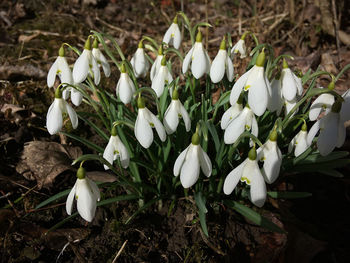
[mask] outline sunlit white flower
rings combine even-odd
[[[170,45],[173,45],[175,49],[178,49],[180,47],[181,41],[181,33],[178,24],[177,17],[176,15],[172,23],[166,32],[163,38],[163,42],[164,42]]]
[[[153,80],[153,79],[161,66],[161,62],[163,58],[164,54],[163,56],[163,48],[161,44],[158,50],[158,54],[155,60],[152,65],[150,73],[150,78],[152,82]]]
[[[289,68],[287,63],[285,59],[283,59],[283,68],[281,74],[281,84],[282,94],[284,98],[288,101],[293,101],[296,97],[297,95],[301,96],[303,92],[302,82],[300,78],[295,75]]]
[[[93,43],[92,55],[93,55],[95,59],[98,64],[98,65],[102,66],[102,68],[106,77],[109,77],[111,73],[110,66],[107,60],[103,54],[98,47],[98,42],[96,38],[95,39]]]
[[[323,93],[325,94],[322,94],[311,104],[309,113],[309,117],[310,121],[315,121],[321,113],[321,112],[325,112],[326,115],[330,110],[335,100],[333,95],[327,93]]]
[[[173,79],[170,72],[169,71],[168,67],[166,65],[166,59],[164,56],[161,62],[161,65],[152,81],[152,83],[151,87],[156,93],[159,98],[163,93],[164,89],[164,87],[165,85],[170,84],[173,80]]]
[[[284,100],[285,114],[286,115],[290,113],[290,112],[298,102],[299,98],[299,96],[296,96],[293,100],[289,101],[288,100]],[[298,110],[299,109],[296,109],[291,116],[291,117],[295,115]]]
[[[301,129],[291,141],[289,144],[288,149],[289,154],[294,148],[294,154],[296,158],[308,149],[310,145],[307,139],[308,136],[307,127],[306,123],[304,123]]]
[[[248,158],[228,174],[224,182],[223,190],[226,195],[231,194],[236,187],[239,181],[244,182],[250,186],[250,199],[253,204],[261,208],[264,204],[266,199],[266,185],[262,174],[259,168],[255,148],[252,148],[248,154]]]
[[[84,49],[83,51],[79,57],[76,61],[73,67],[73,77],[74,83],[82,83],[87,78],[88,74],[94,79],[94,84],[98,85],[100,81],[100,72],[99,67],[94,56],[93,55],[91,49],[91,45],[90,38],[88,38],[85,44]]]
[[[275,112],[275,110],[278,116],[279,116],[282,110],[284,103],[284,101],[281,90],[281,84],[280,79],[278,79],[274,78],[271,83],[271,95],[268,108],[271,112]]]
[[[198,31],[195,44],[194,45],[187,54],[183,62],[182,69],[184,75],[187,71],[191,63],[191,71],[193,75],[196,79],[198,79],[204,75],[204,74],[209,72],[211,63],[207,52],[204,48],[202,42],[202,35],[200,31]]]
[[[79,106],[81,103],[83,98],[83,94],[77,89],[72,87],[70,89],[71,101],[75,106]],[[79,83],[74,85],[77,86],[82,89],[83,88],[81,84],[82,83]]]
[[[166,139],[166,133],[164,128],[162,124],[158,118],[150,111],[146,107],[143,98],[139,96],[138,101],[138,113],[136,121],[134,130],[136,138],[139,142],[144,148],[149,148],[153,141],[153,133],[152,128],[155,128],[157,132],[160,139],[164,142]]]
[[[77,201],[77,208],[78,212],[83,219],[89,222],[93,220],[96,210],[96,204],[100,199],[100,192],[98,186],[91,180],[85,176],[85,168],[80,167],[77,172],[77,180],[75,184],[71,190],[67,198],[66,205],[66,210],[68,215],[72,215],[73,206],[73,202],[75,198]]]
[[[226,144],[230,144],[235,143],[235,142],[242,133],[246,130],[251,131],[252,135],[258,136],[258,127],[257,122],[255,116],[253,112],[250,108],[246,106],[239,114],[239,115],[230,122],[226,128],[224,134],[224,141]]]
[[[262,173],[266,183],[271,184],[278,178],[280,172],[280,168],[282,163],[282,154],[277,144],[277,133],[276,131],[272,131],[270,136],[268,140],[262,147],[257,150],[258,157],[258,161],[259,160],[264,162],[262,170]]]
[[[200,168],[206,177],[210,177],[212,170],[212,165],[208,155],[203,150],[200,145],[200,139],[198,133],[195,133],[192,137],[192,141],[190,145],[179,155],[175,162],[173,172],[174,172],[174,176],[178,176],[180,173],[180,179],[181,183],[184,188],[188,188],[194,185],[197,181],[200,173]]]
[[[238,99],[242,91],[248,91],[248,103],[253,111],[257,116],[261,116],[265,111],[268,106],[271,95],[271,87],[264,70],[265,56],[264,50],[259,55],[257,59],[256,64],[248,71],[241,76],[234,85],[231,92],[230,97],[230,102],[232,106]]]
[[[129,165],[130,157],[127,149],[117,134],[116,126],[112,128],[111,136],[103,154],[103,158],[107,160],[112,166],[114,161],[118,158],[120,159],[121,166],[126,169]],[[103,165],[105,170],[109,169],[107,165]]]
[[[221,129],[225,130],[228,126],[236,117],[240,115],[243,110],[242,101],[243,100],[239,100],[227,110],[224,113],[221,119]]]
[[[245,43],[244,39],[245,35],[245,33],[240,40],[232,47],[231,52],[231,56],[232,58],[235,54],[240,53],[240,58],[245,58],[246,56],[246,52],[247,52]]]
[[[56,75],[60,78],[61,83],[63,83],[72,84],[73,82],[72,74],[69,66],[65,57],[65,52],[63,46],[59,49],[59,56],[57,57],[55,61],[50,68],[47,77],[47,84],[50,88],[54,86]]]
[[[125,104],[127,104],[131,102],[132,96],[135,91],[135,87],[133,82],[126,71],[124,64],[122,64],[121,69],[120,79],[119,80],[116,87],[116,96]]]
[[[62,129],[63,123],[63,114],[68,116],[72,124],[73,129],[77,128],[78,124],[78,118],[76,113],[72,107],[63,99],[62,98],[62,93],[59,88],[57,88],[55,94],[55,99],[53,103],[51,105],[48,110],[46,121],[46,125],[48,132],[52,135],[57,133]]]
[[[234,69],[233,64],[230,58],[227,53],[226,48],[226,39],[224,38],[220,44],[220,48],[215,59],[214,59],[210,68],[210,76],[213,83],[217,83],[223,79],[226,70],[226,75],[228,80],[232,83],[234,76]]]
[[[165,129],[168,134],[171,134],[175,132],[179,123],[179,118],[183,118],[185,126],[187,133],[191,128],[191,121],[189,115],[184,107],[180,101],[178,97],[178,91],[175,89],[172,95],[172,100],[170,104],[165,113],[163,122],[164,124]]]
[[[135,77],[144,77],[147,75],[150,65],[150,64],[146,57],[143,44],[141,40],[135,53],[130,62],[132,66],[134,71]]]

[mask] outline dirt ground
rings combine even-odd
[[[320,68],[336,74],[350,61],[350,1],[314,0],[262,1],[253,0],[181,1],[68,0],[56,1],[21,0],[17,1],[1,0],[0,5],[0,225],[0,262],[258,262],[350,262],[350,191],[349,166],[340,171],[346,176],[338,178],[317,174],[286,175],[274,188],[310,192],[312,197],[293,200],[270,199],[263,211],[264,215],[286,230],[287,234],[274,233],[258,227],[224,207],[209,209],[208,218],[209,239],[201,230],[193,200],[181,200],[168,215],[170,203],[165,202],[160,210],[153,206],[135,217],[130,224],[123,224],[136,210],[137,204],[125,201],[98,208],[94,221],[90,225],[78,217],[66,221],[65,198],[39,209],[34,209],[37,205],[51,196],[70,188],[74,182],[74,171],[70,165],[74,158],[89,151],[86,147],[72,140],[58,136],[50,136],[44,127],[47,109],[53,99],[53,90],[49,90],[46,83],[47,72],[54,61],[61,43],[67,42],[81,49],[91,29],[114,35],[125,54],[132,55],[143,35],[151,36],[160,42],[175,13],[182,9],[193,22],[207,21],[214,27],[203,31],[211,58],[215,55],[223,35],[230,31],[234,43],[247,30],[254,32],[260,41],[270,43],[277,54],[287,53],[296,57],[289,65],[305,73],[310,68],[315,69]],[[88,169],[91,177],[98,176],[106,183],[113,181],[114,177],[92,164]],[[337,83],[336,90],[342,93],[349,88],[350,73],[346,73]],[[119,73],[114,69],[110,78],[102,83],[106,89],[114,90]],[[182,45],[182,51],[187,51],[191,44],[187,37]],[[105,186],[105,196],[111,196],[119,194]],[[91,135],[88,127],[83,126],[78,129],[87,136]],[[36,171],[47,171],[45,178],[34,175]],[[235,65],[239,74],[243,73],[243,65]],[[329,78],[320,79],[319,85],[325,85]],[[343,148],[349,150],[350,144],[348,139]],[[97,144],[104,146],[97,138],[91,138]],[[69,63],[74,63],[72,55]]]

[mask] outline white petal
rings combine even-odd
[[[338,126],[338,133],[336,147],[338,147],[338,148],[342,147],[345,141],[346,137],[346,129],[344,123],[345,122],[339,121]]]
[[[245,128],[245,119],[247,115],[247,113],[243,110],[241,114],[230,123],[225,130],[224,135],[224,140],[225,144],[230,144],[235,143],[235,142],[242,133],[244,132]]]
[[[77,60],[76,61],[73,67],[73,79],[75,83],[79,83],[83,82],[86,78],[88,74],[89,70],[89,66],[88,53],[89,51],[85,49],[84,50]]]
[[[222,50],[220,49],[217,55],[213,61],[210,70],[210,74],[211,80],[213,83],[217,83],[222,80],[223,77],[225,73],[225,68],[227,53],[226,55],[226,50]]]
[[[118,136],[115,136],[116,146],[117,151],[118,149],[120,161],[123,168],[127,168],[129,165],[130,160],[130,156],[128,151],[124,144],[123,143]]]
[[[280,150],[278,147],[276,142],[267,141],[269,142],[266,142],[270,144],[270,145],[264,149],[264,162],[263,169],[265,173],[264,173],[266,177],[265,179],[267,183],[271,184],[278,178],[282,161],[281,157],[280,159],[281,154]]]
[[[57,58],[50,68],[47,76],[47,86],[50,88],[54,86],[54,84],[58,68],[57,67],[58,62],[57,61],[58,58]]]
[[[155,128],[160,139],[164,142],[166,139],[166,133],[164,128],[162,124],[158,118],[151,112],[146,108],[144,109],[148,112],[147,117],[149,122],[154,124],[154,128]]]
[[[170,134],[174,133],[176,130],[179,123],[179,119],[177,110],[176,109],[176,100],[172,100],[166,112],[165,113],[163,122],[167,133]]]
[[[289,68],[286,68],[282,70],[281,78],[282,84],[282,91],[283,97],[287,100],[291,101],[292,100],[296,97],[297,93],[297,88],[295,80],[292,74],[293,74]]]
[[[77,200],[77,208],[78,212],[82,218],[89,222],[91,222],[92,221],[95,214],[96,208],[96,199],[90,185],[87,181],[86,179],[78,179],[77,182],[76,196]]]
[[[237,80],[232,88],[230,96],[230,104],[233,105],[236,103],[242,91],[242,90],[245,86],[248,78],[254,67],[253,67],[248,71],[246,72]]]
[[[96,60],[96,62],[102,66],[104,73],[106,77],[109,77],[111,72],[110,67],[110,66],[107,60],[101,51],[97,48],[93,48],[92,51],[92,53]]]
[[[268,95],[267,88],[264,77],[264,68],[262,67],[255,67],[258,69],[253,72],[252,73],[248,79],[246,85],[249,85],[248,98],[248,103],[253,111],[257,116],[259,116],[263,115],[266,110],[268,102]]]
[[[210,159],[206,152],[205,153],[199,144],[198,147],[198,154],[200,166],[202,171],[205,175],[205,176],[210,177],[212,172],[212,164]]]
[[[180,101],[179,102],[180,114],[181,114],[184,121],[185,127],[187,132],[189,132],[191,128],[191,120],[188,113]]]
[[[246,163],[246,161],[245,161],[242,163],[229,173],[226,177],[225,182],[224,180],[223,190],[226,195],[227,195],[231,194],[233,190],[234,190],[241,178],[243,169]]]
[[[71,71],[69,66],[65,57],[58,57],[57,60],[58,64],[57,65],[59,72],[60,70],[60,75],[61,81],[62,83],[73,84],[73,79]]]
[[[192,148],[191,150],[191,146],[193,147],[193,145],[191,145],[189,149],[187,153],[186,158],[181,168],[180,176],[180,180],[182,185],[184,188],[188,188],[194,185],[198,179],[199,178],[200,168],[197,152]]]
[[[153,79],[151,87],[156,93],[158,98],[161,96],[164,90],[165,80],[166,75],[164,74],[167,74],[166,69],[165,71],[166,66],[161,66]]]
[[[145,77],[147,73],[148,69],[149,66],[148,61],[145,55],[144,50],[143,48],[138,48],[135,54],[134,59],[134,67],[135,75]]]
[[[145,108],[143,109],[139,109],[138,115],[135,124],[135,131],[134,129],[136,139],[138,140],[141,145],[145,148],[149,148],[153,141],[153,134],[152,129],[148,121],[148,120],[145,119],[144,112]]]
[[[293,149],[295,145],[296,139],[298,136],[300,132],[295,136],[294,137],[290,142],[288,145],[288,153],[292,152]]]
[[[121,101],[125,104],[126,104],[130,103],[134,90],[134,86],[127,73],[121,73],[121,75],[117,85],[117,95]]]
[[[307,138],[307,144],[310,145],[311,145],[314,138],[320,129],[320,120],[316,121],[309,131]]]
[[[251,132],[254,136],[258,137],[258,125],[255,117],[253,114],[252,118],[251,127]]]
[[[113,165],[114,155],[115,147],[114,143],[113,136],[111,136],[107,145],[105,149],[103,154],[103,158],[107,160],[111,165]],[[107,170],[110,168],[106,165],[104,165],[104,169]]]
[[[77,183],[75,183],[68,196],[66,202],[66,211],[68,215],[71,215],[72,213],[73,206],[73,202],[75,197],[76,187]]]
[[[334,96],[330,94],[321,94],[311,105],[310,107],[309,116],[310,121],[313,121],[317,119],[322,110],[324,110],[327,108],[331,108],[334,102]]]
[[[176,160],[174,166],[173,170],[174,176],[178,176],[179,175],[183,164],[188,150],[189,149],[189,145],[184,151],[182,151]]]
[[[158,55],[156,58],[156,59],[152,65],[151,69],[150,76],[151,81],[153,81],[153,79],[156,75],[161,65],[161,60],[163,59],[163,55]]]
[[[79,106],[81,103],[82,102],[83,96],[80,91],[77,90],[73,88],[71,90],[71,99],[72,103],[76,106]]]
[[[317,142],[317,146],[319,151],[322,156],[326,156],[327,155],[333,151],[337,143],[338,133],[338,127],[339,115],[340,114],[331,112],[323,118],[323,123],[321,123],[321,126],[324,122],[324,126],[322,130],[322,125],[321,128],[320,133]]]
[[[97,201],[100,201],[100,192],[98,187],[96,183],[90,179],[88,178],[86,178],[86,179],[92,190],[94,197]]]
[[[227,79],[231,82],[233,81],[234,77],[234,67],[232,62],[229,56],[226,55],[226,73]]]
[[[226,129],[230,122],[234,119],[241,113],[243,109],[242,104],[239,104],[235,103],[226,111],[225,112],[222,117],[221,122],[221,129]]]
[[[182,68],[182,72],[184,75],[187,71],[190,63],[191,63],[192,59],[192,55],[194,48],[193,46],[189,51],[185,57],[183,61]]]
[[[261,208],[264,204],[266,199],[266,185],[263,177],[257,165],[253,171],[251,171],[253,174],[253,178],[251,179],[250,192],[250,198],[253,204]]]
[[[62,99],[55,99],[48,110],[46,121],[46,125],[48,132],[52,135],[58,133],[62,128],[63,122],[61,106],[60,106]]]
[[[99,67],[96,60],[92,55],[91,53],[90,58],[91,60],[91,64],[93,75],[95,85],[98,85],[100,82],[100,72]]]
[[[277,111],[278,113],[281,109],[283,105],[283,99],[282,101],[281,93],[280,80],[274,79],[273,80],[271,84],[271,96],[269,102],[269,110],[272,112]]]
[[[178,24],[173,24],[173,35],[174,33],[173,40],[173,44],[175,49],[179,49],[181,42],[181,34]]]
[[[163,38],[163,41],[161,41],[167,44],[169,44],[169,42],[173,33],[173,23],[172,23],[167,30]]]
[[[350,120],[350,90],[347,90],[342,96],[344,100],[343,104],[342,102],[342,107],[340,111],[340,119],[344,122]]]
[[[191,69],[193,76],[197,79],[201,78],[207,71],[207,66],[208,64],[205,52],[204,51],[202,43],[196,42],[194,46],[194,48],[192,58]]]
[[[66,109],[69,116],[70,120],[72,124],[73,129],[76,129],[78,125],[78,117],[75,111],[74,110],[68,103],[64,102],[65,104]]]
[[[65,101],[66,100],[69,98],[70,92],[72,89],[71,87],[68,87],[64,89],[62,93],[62,97]]]
[[[308,142],[307,141],[307,132],[301,130],[298,134],[295,139],[295,149],[294,153],[296,157],[302,154],[309,146]]]

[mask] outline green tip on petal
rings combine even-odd
[[[121,73],[126,73],[126,69],[124,64],[123,62],[120,68]]]
[[[302,126],[301,130],[305,132],[307,131],[307,125],[305,121]]]
[[[145,108],[145,101],[144,100],[140,95],[137,100],[137,105],[139,109],[144,108]]]
[[[198,133],[197,132],[193,134],[192,139],[191,141],[193,145],[199,145],[200,143],[200,137]]]
[[[202,34],[200,30],[198,28],[198,32],[196,36],[196,42],[202,42]]]
[[[333,104],[331,110],[331,111],[335,113],[339,113],[342,107],[342,102],[340,100],[336,100]]]
[[[172,94],[172,100],[178,100],[179,96],[179,94],[176,88],[175,88]]]
[[[161,61],[161,66],[166,66],[166,58],[164,55]]]
[[[82,167],[80,167],[77,171],[76,175],[78,179],[84,179],[85,177],[85,173],[86,175],[85,169]]]
[[[62,97],[62,92],[60,88],[58,88],[60,87],[56,88],[55,93],[55,98],[61,99]]]
[[[220,46],[220,50],[226,50],[226,37],[223,37],[223,41],[222,39]]]
[[[283,58],[283,67],[282,65],[283,69],[289,68],[288,63],[287,63],[285,58]]]
[[[265,63],[265,59],[266,55],[265,56],[264,48],[261,53],[259,55],[256,61],[256,66],[263,67]]]
[[[159,47],[158,51],[158,55],[163,55],[163,47],[162,43]]]
[[[253,161],[256,160],[257,156],[256,150],[255,147],[256,146],[252,147],[248,154],[248,158]]]
[[[273,130],[270,135],[269,138],[269,140],[274,142],[277,141],[278,135],[277,131],[275,130]]]
[[[117,127],[115,126],[113,126],[111,130],[111,134],[112,136],[116,136],[117,134]]]
[[[176,15],[173,20],[173,22],[174,24],[178,24],[178,19],[177,15]]]
[[[99,45],[97,38],[95,38],[93,42],[93,48],[98,48],[98,43]]]
[[[64,57],[65,55],[65,50],[63,45],[62,45],[59,50],[59,52],[58,52],[60,57]]]
[[[335,82],[333,81],[329,83],[328,88],[329,90],[333,90],[335,87]]]
[[[143,41],[144,40],[141,40],[138,45],[138,48],[144,48]]]
[[[90,38],[89,36],[85,43],[84,48],[84,49],[91,50],[91,43]]]

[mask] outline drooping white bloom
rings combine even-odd
[[[240,58],[245,58],[246,56],[246,47],[245,42],[243,37],[245,37],[245,35],[243,35],[241,39],[232,47],[231,52],[231,56],[232,58],[235,54],[240,53]]]
[[[150,78],[152,82],[153,80],[153,79],[157,73],[159,69],[161,66],[161,62],[162,60],[164,55],[163,54],[163,48],[161,44],[158,50],[158,54],[155,60],[152,65],[150,73]]]
[[[116,88],[116,96],[125,104],[127,104],[131,102],[132,96],[135,91],[135,87],[133,82],[126,71],[124,64],[122,64],[121,69],[120,79],[118,81]]]
[[[226,128],[224,134],[224,141],[226,144],[230,144],[235,143],[235,142],[242,133],[246,130],[251,130],[251,132],[254,136],[258,136],[258,127],[257,122],[255,116],[253,112],[250,108],[246,106],[239,114],[239,115],[230,122]]]
[[[296,97],[297,95],[301,96],[303,92],[302,82],[300,78],[295,75],[289,68],[287,63],[285,59],[283,59],[283,68],[281,74],[281,84],[282,94],[284,98],[288,101],[293,101]]]
[[[162,124],[158,118],[150,111],[145,107],[145,102],[144,104],[143,98],[139,97],[138,100],[138,113],[137,118],[135,124],[135,128],[134,130],[136,138],[139,142],[144,148],[149,148],[153,141],[153,133],[152,128],[155,128],[157,132],[160,139],[164,142],[166,139],[166,133],[164,128]]]
[[[307,127],[306,123],[304,123],[301,129],[291,141],[288,146],[288,152],[291,153],[294,147],[294,154],[296,158],[308,149],[310,145],[307,139],[308,136]]]
[[[264,162],[262,172],[264,178],[266,182],[266,183],[271,184],[276,181],[279,175],[282,162],[282,154],[277,144],[277,132],[273,130],[268,140],[262,147],[257,150],[258,160],[260,160]]]
[[[192,137],[192,141],[190,145],[179,155],[175,162],[173,172],[174,172],[174,176],[178,176],[180,173],[180,179],[181,183],[184,188],[188,188],[194,185],[197,181],[200,173],[200,168],[206,177],[210,177],[212,170],[212,165],[208,155],[203,150],[200,145],[199,135],[196,132]]]
[[[62,129],[63,123],[63,114],[68,114],[70,120],[72,124],[73,129],[77,128],[78,124],[78,118],[76,113],[72,107],[63,99],[62,98],[62,93],[59,89],[56,89],[56,90],[54,102],[51,105],[48,110],[46,121],[46,125],[48,132],[52,135],[57,133]]]
[[[271,112],[275,112],[275,110],[278,116],[279,116],[282,110],[284,103],[284,101],[281,90],[281,84],[280,79],[278,79],[274,78],[271,83],[271,96],[270,101],[269,103],[270,107],[268,107]]]
[[[146,77],[147,74],[150,66],[150,64],[146,57],[143,44],[141,40],[135,53],[130,62],[132,66],[134,71],[135,77]]]
[[[213,83],[217,83],[223,79],[226,70],[226,75],[228,80],[232,83],[234,76],[234,69],[233,64],[230,58],[227,53],[226,48],[226,39],[224,38],[220,44],[220,48],[215,59],[214,59],[210,68],[210,76]]]
[[[176,15],[172,23],[166,32],[163,38],[163,42],[164,42],[170,45],[173,45],[175,49],[178,49],[180,47],[181,41],[181,33],[178,24],[177,17]]]
[[[183,118],[185,126],[187,132],[190,131],[191,127],[191,121],[189,115],[184,107],[178,98],[178,93],[176,89],[175,89],[172,95],[172,100],[165,113],[163,123],[167,134],[171,134],[175,132],[179,123],[179,118]]]
[[[241,101],[237,101],[236,103],[227,110],[224,113],[221,120],[221,129],[225,130],[228,126],[236,117],[240,115],[243,110],[242,102]]]
[[[171,83],[173,80],[168,68],[167,69],[165,57],[164,56],[161,62],[161,65],[152,81],[152,83],[151,87],[156,93],[158,98],[163,94],[164,90],[164,86]]]
[[[98,186],[91,180],[85,176],[85,168],[80,167],[77,172],[77,180],[75,184],[71,190],[67,198],[66,205],[66,210],[68,215],[72,215],[73,206],[73,202],[75,198],[77,201],[77,208],[78,212],[83,219],[89,222],[93,220],[96,210],[96,204],[100,199],[100,192]]]
[[[73,82],[72,74],[69,66],[65,57],[65,53],[62,45],[59,51],[59,55],[56,59],[55,61],[50,68],[47,77],[47,84],[49,88],[53,87],[55,82],[56,74],[60,79],[61,83],[63,83],[72,84]]]
[[[106,77],[109,77],[111,73],[110,66],[107,60],[103,54],[98,47],[98,42],[96,38],[94,39],[93,45],[92,54],[98,64],[98,65],[102,66],[102,68]]]
[[[327,93],[323,93],[325,94],[322,94],[311,104],[309,113],[309,117],[310,121],[315,121],[321,113],[321,112],[325,111],[325,114],[327,114],[330,110],[335,100],[333,95]]]
[[[74,83],[82,83],[87,78],[88,74],[93,78],[95,84],[98,85],[100,81],[100,72],[98,64],[95,58],[92,53],[91,48],[90,38],[88,38],[85,44],[84,49],[83,51],[79,57],[76,61],[73,67],[73,77]]]
[[[83,94],[78,90],[74,88],[71,87],[70,90],[71,97],[71,101],[75,106],[79,106],[81,103],[83,98]],[[77,86],[81,88],[83,88],[81,84],[82,83],[77,83],[79,84],[74,84]]]
[[[194,45],[187,54],[183,62],[182,69],[184,75],[187,71],[191,63],[191,71],[194,77],[197,79],[201,78],[204,74],[209,72],[210,68],[210,64],[211,64],[209,56],[207,52],[204,48],[202,42],[202,36],[200,31],[198,31],[195,44]]]
[[[248,155],[248,158],[228,174],[224,182],[223,190],[226,195],[230,195],[237,185],[239,181],[244,182],[250,186],[250,199],[253,204],[261,208],[264,204],[266,199],[266,185],[262,174],[260,170],[258,165],[258,161],[256,158],[256,153],[255,148],[252,148]]]
[[[117,134],[116,128],[114,126],[112,129],[111,135],[112,134],[106,147],[103,154],[103,158],[105,159],[111,164],[119,157],[121,165],[123,168],[127,168],[129,164],[130,158],[129,154],[127,149]],[[107,165],[103,165],[105,170],[109,169]]]
[[[257,116],[263,115],[266,109],[269,105],[269,101],[271,96],[271,87],[264,70],[265,56],[264,50],[259,55],[257,59],[256,64],[248,71],[241,76],[234,85],[231,92],[230,97],[230,102],[232,106],[238,99],[242,91],[248,91],[248,103],[253,111]]]

